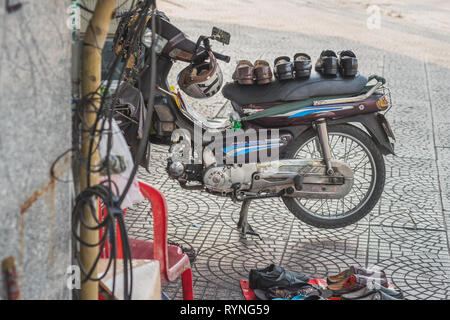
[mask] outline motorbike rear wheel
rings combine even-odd
[[[349,193],[341,199],[310,199],[283,197],[283,201],[289,210],[300,220],[310,225],[320,228],[341,228],[357,222],[369,213],[374,207],[380,198],[384,188],[385,178],[385,165],[383,156],[375,143],[369,135],[362,130],[352,125],[345,124],[341,125],[332,125],[328,126],[329,143],[333,160],[344,161],[354,172],[354,183]],[[298,158],[310,158],[323,160],[316,132],[311,129],[300,136],[288,146],[281,158],[287,159]]]

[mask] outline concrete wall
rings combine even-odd
[[[0,207],[0,261],[11,255],[15,257],[20,279],[20,287],[23,299],[71,299],[71,293],[66,286],[65,270],[71,263],[71,183],[54,181],[50,176],[51,165],[58,156],[71,146],[71,38],[70,29],[66,26],[68,1],[54,0],[27,1],[19,11],[8,14],[5,9],[5,0],[0,0]],[[70,155],[58,163],[57,173],[63,181],[69,179]],[[0,299],[5,299],[4,280],[0,274]],[[11,0],[11,5],[21,1]]]

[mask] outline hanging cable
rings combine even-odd
[[[74,245],[93,247],[99,247],[99,251],[92,266],[87,271],[81,263],[78,256],[76,256],[84,277],[83,281],[101,281],[112,267],[113,269],[113,296],[115,291],[116,263],[119,256],[117,238],[122,239],[122,250],[124,282],[124,299],[131,299],[132,291],[132,257],[122,211],[120,206],[130,187],[135,177],[138,165],[143,157],[148,140],[148,135],[144,136],[140,143],[135,163],[125,188],[121,195],[117,186],[111,178],[111,169],[109,165],[113,134],[112,129],[112,122],[115,107],[118,103],[116,93],[125,74],[126,63],[120,68],[118,84],[111,95],[112,78],[121,61],[140,56],[141,37],[147,26],[149,10],[154,18],[156,7],[154,0],[148,0],[139,2],[129,10],[121,14],[119,25],[114,38],[114,44],[118,38],[122,44],[108,70],[102,85],[95,91],[85,95],[77,102],[76,115],[81,133],[85,132],[89,133],[89,143],[88,154],[86,158],[82,157],[80,152],[76,152],[76,159],[86,171],[87,187],[76,197],[72,215],[72,228],[75,241]],[[151,49],[152,65],[151,79],[152,87],[144,129],[146,133],[150,131],[156,80],[155,49],[153,45]],[[101,139],[106,137],[106,148],[105,161],[101,162],[97,168],[91,168],[92,155],[98,151]],[[110,244],[110,254],[105,272],[99,277],[93,273],[107,244]],[[102,235],[96,243],[90,243],[82,240],[78,232],[81,226],[91,230],[97,230]],[[90,173],[102,172],[106,172],[105,179],[99,184],[91,186]],[[95,112],[95,122],[89,126],[84,120],[83,115],[89,112]],[[86,223],[83,215],[85,208],[89,208],[89,213],[96,225]],[[155,43],[155,19],[151,19],[152,23],[152,42]],[[93,108],[93,102],[100,100],[99,108]],[[98,207],[102,207],[98,216]],[[74,247],[74,252],[78,252],[78,248]],[[106,122],[109,126],[106,131]]]
[[[150,60],[151,58],[150,71],[150,90],[148,103],[147,110],[147,114],[145,119],[143,132],[145,133],[139,144],[138,150],[135,159],[135,163],[129,179],[118,201],[119,205],[122,203],[128,191],[137,172],[139,166],[145,153],[149,139],[149,134],[151,125],[154,106],[155,93],[156,89],[156,54],[155,50],[156,40],[156,21],[155,12],[156,8],[153,2],[153,6],[151,18],[152,42]]]

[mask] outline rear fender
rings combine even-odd
[[[391,154],[395,155],[394,150],[394,145],[390,142],[389,137],[395,140],[394,136],[390,130],[389,126],[387,125],[387,121],[382,114],[378,113],[368,113],[370,114],[365,114],[342,118],[338,119],[328,120],[327,123],[331,125],[332,124],[354,123],[356,122],[362,124],[377,144],[380,150],[384,155]],[[385,124],[383,127],[383,123]]]

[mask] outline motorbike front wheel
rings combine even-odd
[[[383,156],[375,143],[367,133],[352,125],[328,125],[329,146],[331,150],[332,160],[344,161],[354,171],[354,183],[349,193],[341,199],[310,199],[283,197],[283,201],[289,210],[300,220],[310,225],[320,228],[339,228],[347,226],[360,220],[372,210],[380,198],[383,191],[385,180],[385,165]],[[322,159],[319,142],[315,130],[309,130],[300,136],[288,146],[283,156],[284,159],[303,158]]]

